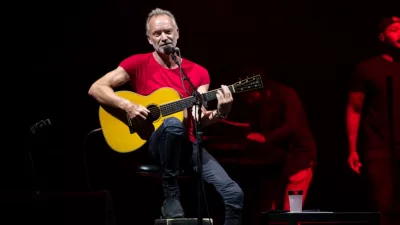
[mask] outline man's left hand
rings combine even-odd
[[[232,94],[229,89],[226,85],[221,85],[222,91],[221,90],[217,90],[216,96],[218,100],[218,104],[217,107],[219,113],[225,115],[227,115],[230,111],[232,106],[233,100]]]

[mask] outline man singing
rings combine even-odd
[[[116,69],[109,72],[99,79],[90,87],[89,94],[95,98],[99,103],[124,110],[131,118],[135,127],[143,127],[149,114],[149,110],[143,106],[119,97],[114,93],[113,89],[119,86],[129,82],[137,94],[148,95],[160,88],[167,87],[175,89],[182,98],[192,96],[193,91],[189,83],[180,77],[180,69],[166,49],[176,47],[179,36],[179,30],[175,18],[170,11],[156,8],[149,13],[146,24],[146,33],[148,41],[154,48],[153,52],[133,55],[123,60]],[[203,152],[203,177],[205,181],[212,184],[223,199],[225,206],[225,225],[235,225],[240,224],[243,201],[243,192],[236,182],[232,180],[218,162],[204,149],[199,149],[194,132],[193,115],[197,110],[185,110],[185,118],[183,123],[175,118],[167,118],[159,128],[151,134],[149,141],[149,153],[161,165],[162,181],[164,196],[164,201],[161,210],[163,218],[177,218],[185,216],[180,200],[180,192],[177,181],[179,162],[191,163],[196,171],[198,167],[198,150]],[[230,111],[233,100],[232,95],[227,86],[221,85],[222,91],[217,92],[218,105],[216,110],[208,111],[203,108],[201,119],[204,127],[225,117]],[[184,58],[177,56],[177,60],[181,62],[181,66],[199,93],[204,93],[208,91],[210,83],[208,71],[201,66]]]

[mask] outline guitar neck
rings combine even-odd
[[[163,116],[167,116],[181,111],[187,108],[189,108],[193,106],[193,104],[196,100],[194,96],[190,96],[192,97],[189,97],[172,102],[160,105],[161,112]],[[216,99],[216,94],[218,90],[223,90],[220,88],[201,94],[203,98],[206,102],[211,101]],[[231,93],[235,93],[235,89],[233,85],[229,85],[228,88],[231,92]]]

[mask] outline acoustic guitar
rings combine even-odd
[[[182,99],[177,91],[171,88],[165,87],[157,90],[150,94],[145,96],[129,91],[116,91],[117,95],[130,101],[145,107],[150,111],[145,124],[140,128],[134,126],[131,120],[125,111],[112,107],[104,106],[100,106],[99,113],[99,119],[103,134],[108,145],[115,151],[121,153],[127,153],[135,151],[139,149],[148,141],[150,134],[160,126],[166,118],[174,117],[182,122],[184,118],[184,109],[192,107],[195,100],[194,96],[187,97]],[[228,86],[229,90],[234,94],[263,88],[262,80],[260,75],[255,75]],[[216,99],[217,89],[201,94],[206,102]]]

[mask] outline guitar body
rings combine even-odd
[[[147,138],[143,137],[139,129],[130,127],[129,123],[129,119],[124,111],[118,109],[102,106],[99,108],[99,119],[103,134],[108,145],[114,150],[121,153],[126,153],[138,150],[141,147],[147,142]],[[148,108],[152,113],[149,123],[154,131],[159,128],[165,119],[170,117],[174,117],[183,122],[184,112],[180,111],[166,116],[163,116],[161,112],[156,112],[159,108],[160,105],[168,102],[172,102],[180,99],[178,92],[171,88],[161,88],[146,96],[140,95],[130,91],[116,91],[117,95],[130,101]]]

